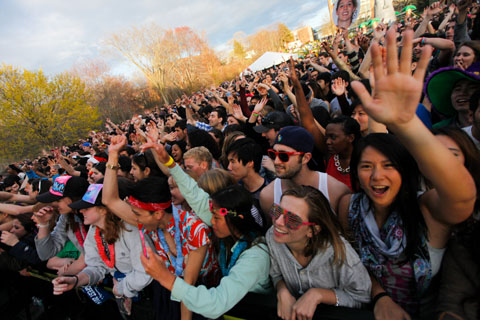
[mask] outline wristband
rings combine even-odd
[[[37,227],[40,228],[45,228],[49,226],[49,224],[37,224]]]
[[[260,114],[256,112],[252,112],[251,114],[258,117],[259,115]]]
[[[121,167],[117,164],[115,164],[113,165],[109,163],[107,163],[106,166],[106,168],[114,170],[117,170]]]
[[[72,278],[73,276],[76,280],[74,285],[73,288],[77,288],[76,287],[79,281],[79,279],[77,275],[73,275]]]
[[[425,39],[423,36],[421,39],[421,43],[420,41],[421,46],[424,46],[425,44]]]
[[[164,166],[168,167],[172,165],[174,162],[174,160],[171,156],[168,161],[165,163],[164,162]]]
[[[374,298],[372,300],[372,306],[374,307],[378,301],[379,300],[383,297],[388,296],[389,296],[388,293],[384,292],[381,292],[374,296]]]

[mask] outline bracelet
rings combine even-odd
[[[40,228],[44,228],[49,227],[49,224],[37,224],[37,227]]]
[[[117,170],[121,167],[117,164],[115,164],[113,165],[109,163],[107,163],[106,166],[106,168],[114,170]]]
[[[422,37],[421,40],[420,44],[422,45],[420,46],[424,46],[425,44],[425,37]]]
[[[168,167],[170,166],[174,163],[174,159],[170,156],[169,160],[165,163],[164,162],[164,166]]]
[[[373,307],[375,306],[379,299],[380,300],[382,297],[389,296],[388,293],[384,292],[381,292],[374,296],[374,297],[371,302]]]
[[[251,114],[258,117],[259,115],[260,114],[256,112],[252,112]]]
[[[79,281],[79,279],[77,275],[73,275],[72,278],[73,276],[76,280],[74,285],[73,288],[77,288],[76,287]]]

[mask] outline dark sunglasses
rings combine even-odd
[[[273,221],[276,221],[282,214],[284,217],[285,225],[288,229],[295,230],[299,229],[302,225],[316,225],[316,223],[308,222],[304,222],[301,217],[292,212],[289,211],[282,208],[278,205],[274,204],[271,209],[270,211],[270,215],[272,216]]]
[[[304,152],[292,152],[280,151],[276,151],[272,149],[269,149],[267,152],[268,156],[274,161],[277,156],[281,162],[288,162],[291,155],[302,155],[306,153]]]

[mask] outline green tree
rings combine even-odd
[[[233,43],[233,53],[236,58],[240,59],[244,59],[246,55],[246,53],[241,43],[236,40],[234,40]]]
[[[85,85],[79,78],[66,73],[49,78],[42,71],[34,72],[14,68],[10,66],[1,66],[0,71],[0,112],[2,116],[0,120],[0,147],[1,161],[15,160],[25,157],[35,156],[44,148],[52,148],[71,143],[82,137],[86,137],[90,130],[98,128],[101,124],[97,109],[88,104],[89,92],[85,89]]]

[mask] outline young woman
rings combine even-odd
[[[147,257],[141,257],[146,271],[166,288],[172,291],[172,296],[182,301],[188,309],[210,318],[218,318],[237,304],[248,292],[266,293],[271,289],[268,274],[270,263],[268,250],[265,244],[259,243],[257,238],[261,231],[259,227],[251,213],[251,209],[253,201],[248,191],[237,185],[227,187],[217,192],[211,196],[202,189],[198,187],[197,183],[177,166],[162,146],[154,143],[147,143],[143,148],[154,148],[159,160],[163,162],[168,168],[184,197],[192,208],[204,222],[212,227],[215,235],[218,239],[217,253],[223,277],[218,286],[209,289],[204,286],[195,287],[186,283],[180,278],[168,272],[166,268],[164,259],[150,251]]]
[[[363,107],[360,101],[356,100],[354,100],[351,106],[353,110],[352,113],[351,117],[357,121],[360,126],[360,132],[362,137],[366,136],[368,133],[368,116]]]
[[[352,186],[350,178],[350,160],[354,144],[360,137],[360,125],[351,117],[340,116],[331,120],[329,124],[326,127],[325,135],[327,148],[330,155],[327,166],[326,173],[347,185],[352,191]]]
[[[116,215],[129,224],[138,226],[143,244],[143,255],[147,254],[146,247],[150,247],[159,255],[168,260],[168,272],[182,278],[184,282],[193,285],[197,283],[210,284],[215,281],[217,270],[214,257],[214,251],[209,237],[210,231],[208,227],[190,211],[172,210],[172,199],[166,179],[159,177],[151,177],[143,179],[136,183],[129,198],[129,204],[120,198],[117,191],[118,152],[126,145],[126,136],[117,136],[112,138],[109,150],[109,156],[104,184],[103,197],[103,203]],[[170,299],[170,292],[161,286],[159,282],[154,282],[154,306],[156,313],[156,319],[162,319],[197,318],[184,305]]]
[[[285,192],[282,196],[280,205],[274,205],[271,211],[273,225],[267,233],[266,238],[271,254],[271,262],[270,275],[277,290],[278,304],[277,308],[278,316],[283,319],[302,318],[312,319],[318,304],[325,304],[359,308],[362,304],[370,301],[371,282],[368,273],[354,250],[350,245],[341,235],[341,227],[327,200],[319,190],[308,186],[299,186]]]
[[[132,158],[132,167],[130,172],[135,182],[137,182],[145,178],[152,176],[164,176],[160,169],[156,164],[151,151],[145,151],[147,152],[142,152],[135,154]]]
[[[106,166],[105,168],[106,162],[100,162],[96,164],[95,164],[89,172],[88,175],[88,182],[91,184],[99,183],[97,182],[104,177]]]
[[[387,62],[385,71],[378,45],[372,47],[375,77],[375,99],[358,83],[352,84],[368,115],[378,122],[385,124],[398,138],[385,134],[370,134],[364,138],[353,153],[351,163],[352,181],[359,184],[361,190],[358,194],[344,196],[341,201],[339,216],[344,226],[350,229],[355,239],[354,246],[372,278],[372,296],[375,318],[410,319],[409,314],[417,316],[429,312],[423,306],[433,276],[438,272],[444,249],[449,238],[452,226],[465,220],[472,213],[476,195],[475,184],[468,171],[445,146],[432,135],[415,114],[421,95],[424,75],[432,48],[424,49],[414,76],[410,74],[413,31],[404,32],[402,53],[398,63],[395,31],[392,27],[387,33]],[[425,178],[431,182],[433,188],[417,197],[419,175],[417,164]]]
[[[454,67],[461,68],[459,69],[465,70],[471,67],[471,65],[480,61],[480,40],[474,41],[468,41],[461,44],[455,54],[454,59]]]
[[[39,229],[35,242],[39,257],[43,260],[47,260],[56,255],[63,249],[69,239],[81,253],[80,258],[75,261],[69,268],[74,275],[84,268],[84,243],[88,230],[85,226],[75,210],[73,210],[68,205],[80,199],[88,188],[88,182],[83,178],[76,176],[61,176],[56,179],[50,190],[37,196],[37,200],[42,203],[51,203],[51,206],[45,207],[34,213],[35,220]],[[53,231],[50,234],[50,221],[53,217],[54,210],[58,211],[60,216]]]
[[[153,279],[146,274],[140,261],[140,256],[143,250],[138,228],[123,222],[101,203],[103,184],[91,184],[82,199],[69,205],[73,209],[79,210],[83,214],[85,224],[90,226],[85,243],[85,259],[86,267],[74,276],[60,277],[53,280],[54,294],[58,295],[74,288],[89,285],[95,285],[103,280],[108,273],[114,278],[113,294],[119,301],[120,311],[129,315],[140,316],[145,319],[150,319],[154,316],[152,311],[148,317],[143,307],[140,314],[136,315],[135,307],[137,302],[132,303],[132,298],[140,298],[139,303],[143,302],[139,294]]]

